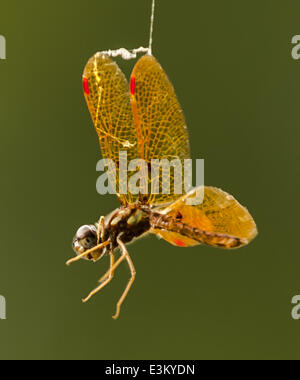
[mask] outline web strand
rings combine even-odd
[[[155,0],[152,0],[151,21],[150,19],[150,30],[149,47],[149,54],[152,55],[153,36],[154,23],[155,11]]]
[[[152,55],[153,36],[155,9],[155,1],[157,0],[152,0],[151,14],[150,23],[150,31],[149,44],[148,48],[140,47],[136,49],[128,50],[124,48],[122,48],[114,50],[100,51],[102,52],[96,53],[101,55],[103,54],[107,55],[110,57],[120,57],[125,60],[129,60],[137,58],[137,54],[141,53],[145,53],[151,55]]]

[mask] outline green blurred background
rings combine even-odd
[[[113,282],[100,294],[84,306],[81,302],[107,268],[108,261],[104,259],[96,264],[81,262],[67,268],[64,262],[73,255],[70,242],[79,225],[93,222],[119,205],[113,196],[101,196],[96,193],[96,163],[100,156],[97,138],[82,93],[81,73],[86,62],[96,51],[123,47],[132,48],[148,44],[150,0],[20,1],[2,0],[0,6],[0,33],[7,38],[7,60],[0,63],[1,216],[0,292],[7,299],[7,321],[0,320],[0,359],[300,359],[299,337],[300,323],[291,318],[291,298],[300,292],[299,274],[300,254],[296,240],[298,235],[299,137],[300,62],[291,58],[291,37],[300,33],[300,0],[275,1],[269,0],[186,1],[158,0],[154,36],[154,53],[172,80],[185,113],[189,129],[193,158],[205,158],[205,184],[215,185],[231,193],[252,212],[261,233],[252,244],[238,251],[228,252],[207,247],[179,249],[150,236],[129,247],[137,270],[136,281],[117,322],[110,317],[129,276],[127,265],[122,266]],[[119,62],[127,75],[135,62]]]

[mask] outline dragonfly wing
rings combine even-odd
[[[103,158],[113,160],[116,167],[116,182],[114,179],[114,166],[109,166],[107,170],[109,179],[112,184],[116,183],[116,190],[118,193],[119,187],[119,151],[126,151],[128,161],[137,158],[137,141],[136,132],[131,105],[131,101],[129,87],[128,83],[124,75],[116,63],[113,62],[106,54],[96,53],[88,62],[84,70],[83,79],[84,94],[97,134],[98,134]],[[127,194],[127,201],[131,203],[135,200],[131,194]],[[124,196],[120,196],[121,200],[124,204],[126,200]],[[127,183],[124,184],[127,189]]]
[[[203,202],[198,205],[190,205],[190,199],[195,198],[196,189],[185,195],[166,208],[160,211],[163,220],[170,220],[170,232],[166,223],[166,228],[155,228],[155,223],[152,232],[174,245],[181,246],[190,246],[202,243],[225,248],[233,248],[248,244],[257,234],[256,224],[247,209],[240,204],[233,196],[215,187],[204,187],[204,195]],[[180,228],[183,224],[187,228]]]
[[[138,144],[138,157],[146,160],[150,169],[152,159],[160,160],[165,159],[171,161],[175,159],[179,159],[182,169],[184,160],[190,157],[190,152],[188,134],[186,124],[182,110],[178,101],[173,87],[166,74],[160,65],[154,57],[149,55],[144,55],[137,63],[133,70],[131,77],[131,97]],[[151,194],[149,200],[150,204],[158,204],[167,203],[178,198],[180,195],[176,194],[174,188],[174,172],[171,170],[170,192],[168,186],[163,189],[167,194],[162,194],[162,182],[161,177],[156,176],[157,181],[159,182],[160,194]],[[180,185],[183,186],[183,180]]]

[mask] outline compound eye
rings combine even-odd
[[[77,240],[90,239],[94,239],[97,233],[96,228],[93,226],[85,225],[81,227],[77,230],[76,237]]]

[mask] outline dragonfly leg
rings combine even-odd
[[[112,266],[113,268],[115,260],[114,255],[114,253],[112,252],[108,253],[110,254],[110,267],[108,273],[108,275],[106,274],[102,276],[98,282],[101,283],[108,277],[113,277],[114,275],[114,271],[112,271]]]
[[[123,260],[124,262],[125,257],[123,254],[109,269],[106,273],[101,279],[101,284],[97,287],[84,299],[83,300],[84,303],[88,301],[97,293],[101,290],[112,280],[115,269],[120,265]]]
[[[96,288],[91,292],[90,293],[86,298],[82,300],[84,303],[88,301],[97,293],[107,285],[112,279],[112,277],[108,277],[106,280],[101,283],[101,285]]]
[[[66,262],[66,266],[67,264],[68,266],[73,263],[82,259],[82,258],[86,258],[87,256],[93,252],[101,249],[105,247],[110,244],[110,241],[108,239],[107,241],[97,245],[94,247],[86,251],[81,254],[70,259]]]
[[[105,217],[103,216],[101,216],[98,224],[97,239],[97,244],[101,243],[99,242],[102,241],[103,241],[105,229]]]
[[[122,257],[126,258],[129,267],[131,272],[131,277],[122,295],[117,304],[116,308],[116,312],[113,318],[116,319],[119,317],[121,307],[123,303],[126,298],[129,291],[135,279],[136,273],[136,271],[133,263],[130,257],[125,245],[122,241],[119,236],[117,240],[119,247],[120,248],[122,253]]]

